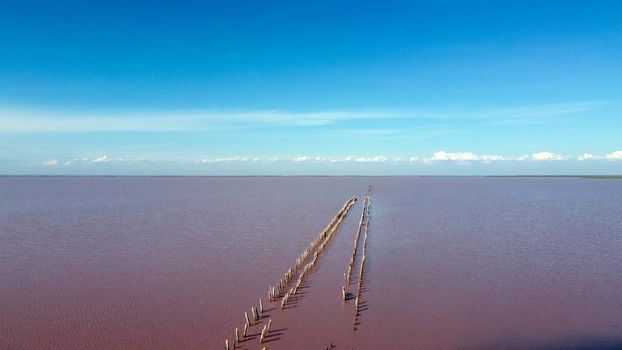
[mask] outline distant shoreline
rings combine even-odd
[[[593,175],[589,176],[582,176],[582,178],[591,179],[622,179],[622,175]]]
[[[371,178],[386,177],[405,177],[409,178],[414,177],[427,178],[440,177],[445,178],[450,177],[473,178],[498,178],[563,178],[605,179],[622,179],[622,175],[26,175],[23,174],[19,175],[0,175],[0,178],[31,177],[111,177],[131,177],[135,178],[142,177],[156,177],[169,178],[173,177],[194,178],[201,178],[205,177],[214,178],[262,178],[285,177],[324,178],[350,178],[367,177]]]

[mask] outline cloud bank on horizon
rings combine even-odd
[[[27,0],[0,4],[0,175],[20,174],[169,175],[529,175],[622,174],[622,45],[618,42],[622,34],[622,1],[572,2],[557,0],[534,4],[529,1],[436,1],[359,3],[355,7],[343,2],[297,3],[288,1],[248,2],[131,3],[121,11],[114,4],[89,2],[45,3]]]
[[[317,163],[335,163],[348,162],[361,163],[372,162],[376,163],[393,162],[401,162],[429,164],[440,161],[449,161],[463,163],[477,162],[488,163],[500,161],[565,161],[573,159],[568,156],[547,152],[540,152],[529,155],[513,156],[491,155],[479,155],[468,152],[451,152],[439,151],[428,157],[420,157],[416,156],[391,158],[382,155],[353,157],[353,156],[338,157],[332,156],[302,156],[291,158],[279,158],[273,157],[269,158],[253,157],[246,156],[215,158],[204,158],[193,162],[202,164],[246,162],[287,162],[300,163],[304,162]],[[57,159],[44,160],[41,164],[48,166],[70,166],[75,164],[116,162],[121,163],[146,163],[158,161],[141,158],[130,159],[122,158],[111,158],[106,155],[96,157],[73,158],[62,162]],[[622,150],[612,152],[602,156],[597,156],[590,153],[585,153],[575,158],[580,161],[591,160],[599,160],[622,161]],[[175,162],[184,163],[185,161],[168,160],[168,162]]]
[[[508,156],[484,154],[480,155],[469,152],[452,152],[438,151],[427,157],[412,156],[408,157],[387,157],[382,155],[370,156],[302,156],[287,158],[249,156],[205,158],[192,161],[162,160],[152,160],[141,158],[111,158],[106,155],[68,159],[53,159],[45,160],[41,164],[49,169],[53,169],[59,174],[70,173],[83,174],[109,174],[116,175],[119,170],[124,170],[120,174],[132,174],[137,175],[148,174],[150,169],[165,169],[164,175],[184,175],[175,168],[192,169],[190,174],[215,175],[230,175],[231,169],[245,169],[234,175],[327,175],[349,175],[362,173],[368,175],[481,175],[482,166],[489,165],[488,172],[497,175],[559,175],[559,169],[569,169],[565,167],[551,167],[544,173],[538,163],[567,163],[588,161],[601,163],[616,162],[618,166],[622,166],[622,150],[603,155],[583,154],[575,158],[546,151],[516,156]],[[495,167],[493,163],[519,164],[529,163],[528,167]],[[472,171],[465,171],[464,166],[473,167]],[[461,167],[461,171],[455,171],[456,166]],[[136,171],[128,172],[128,167]],[[279,168],[280,174],[273,170]],[[586,175],[599,174],[587,172]],[[515,173],[517,168],[521,173]]]

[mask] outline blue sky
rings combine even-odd
[[[622,174],[622,2],[616,1],[513,1],[440,0],[436,1],[270,1],[168,2],[0,1],[0,174],[301,175],[380,175]]]

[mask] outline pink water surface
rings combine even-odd
[[[339,349],[622,349],[622,181],[573,178],[277,177],[4,177],[0,179],[0,349],[223,349],[225,338],[233,339],[233,329],[244,325],[244,313],[267,296],[268,283],[275,283],[350,196],[366,193],[370,184],[372,202],[361,314],[357,328],[353,330],[354,303],[341,300],[343,276],[349,260],[363,200],[357,202],[321,256],[295,306],[284,311],[265,302],[273,330],[267,349],[323,349],[331,343]],[[256,338],[243,343],[241,348],[260,349]],[[260,333],[260,326],[254,326],[250,333]]]

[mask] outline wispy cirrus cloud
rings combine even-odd
[[[0,132],[180,132],[217,131],[225,129],[239,129],[254,125],[303,127],[322,126],[348,121],[370,119],[391,119],[406,118],[410,116],[402,111],[386,111],[382,110],[362,111],[340,111],[292,112],[277,110],[246,111],[242,110],[177,110],[155,111],[104,111],[44,110],[24,108],[9,108],[0,106]],[[370,133],[365,130],[353,130],[352,133]],[[379,135],[376,130],[372,134]]]
[[[500,108],[468,112],[463,116],[473,118],[475,117],[489,119],[510,119],[544,117],[554,117],[558,116],[576,114],[588,112],[607,104],[609,102],[603,101],[583,101],[579,102],[570,102],[534,105]]]
[[[363,120],[393,120],[416,119],[437,120],[441,123],[451,120],[484,120],[503,123],[517,120],[536,119],[583,113],[594,110],[607,103],[589,101],[483,109],[477,109],[465,107],[441,108],[417,108],[358,110],[324,110],[307,112],[276,110],[161,110],[105,111],[37,109],[0,106],[0,132],[191,132],[243,128],[260,125],[267,126],[318,127]],[[338,132],[364,137],[389,138],[400,134],[403,130],[395,129],[375,129],[357,128]]]

